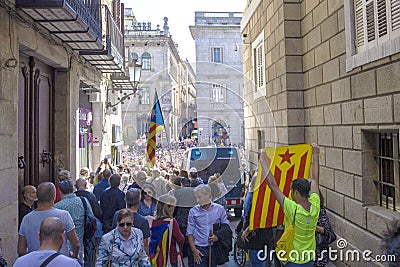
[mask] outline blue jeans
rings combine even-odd
[[[266,255],[264,255],[265,252],[260,253],[260,255],[262,258],[266,258],[264,260],[260,260],[260,259],[258,256],[259,250],[249,250],[249,257],[251,264],[252,267],[268,267],[269,265],[269,255],[264,256]],[[269,250],[268,253],[269,254]]]
[[[202,256],[201,257],[201,263],[199,264],[194,263],[194,266],[197,267],[208,267],[209,265],[209,247],[204,247],[196,246],[196,248],[204,255]],[[212,246],[211,253],[211,267],[215,267],[217,266],[216,261],[217,263],[214,251],[214,249]]]

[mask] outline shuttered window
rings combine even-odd
[[[254,96],[253,94],[254,99],[261,97],[266,95],[266,87],[268,80],[267,81],[266,70],[267,66],[266,65],[266,52],[265,45],[264,30],[258,36],[252,43],[252,72],[254,84]]]
[[[255,56],[256,76],[256,80],[257,88],[259,88],[263,86],[264,84],[264,66],[263,61],[264,63],[263,52],[263,48],[261,44],[260,46],[255,49]]]
[[[261,89],[265,84],[265,79],[264,75],[265,69],[265,61],[264,57],[265,57],[264,51],[264,47],[263,43],[253,49],[254,59],[254,68],[255,88],[256,86],[255,91],[257,91]]]
[[[400,36],[400,0],[354,0],[355,24],[356,43],[357,53],[362,52],[396,37]]]
[[[396,30],[400,29],[400,0],[391,0],[391,20],[392,30]]]

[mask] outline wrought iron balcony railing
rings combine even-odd
[[[38,23],[60,39],[72,48],[76,50],[99,50],[103,49],[101,16],[100,10],[101,6],[101,0],[16,0],[16,7],[22,10],[31,17],[34,21]]]
[[[106,26],[105,36],[103,40],[105,46],[104,50],[98,51],[90,50],[84,51],[80,51],[80,54],[88,61],[98,69],[104,73],[124,73],[124,54],[123,39],[123,35],[120,30],[119,25],[115,21],[106,5],[102,5],[102,15],[104,15]]]

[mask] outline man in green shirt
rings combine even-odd
[[[320,208],[319,187],[319,148],[316,144],[312,144],[313,159],[312,170],[312,178],[311,185],[305,178],[298,178],[293,181],[291,187],[291,194],[292,200],[285,196],[280,189],[270,171],[266,175],[266,181],[276,199],[281,206],[284,212],[285,218],[284,224],[285,228],[294,222],[295,233],[293,243],[293,249],[289,254],[283,256],[289,261],[284,267],[301,266],[312,267],[316,248],[315,235],[316,225],[318,220]],[[266,154],[263,149],[260,153],[260,161],[263,171],[263,176],[269,168],[266,158]]]

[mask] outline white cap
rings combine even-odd
[[[189,171],[189,173],[197,173],[197,169],[194,167],[192,167]]]

